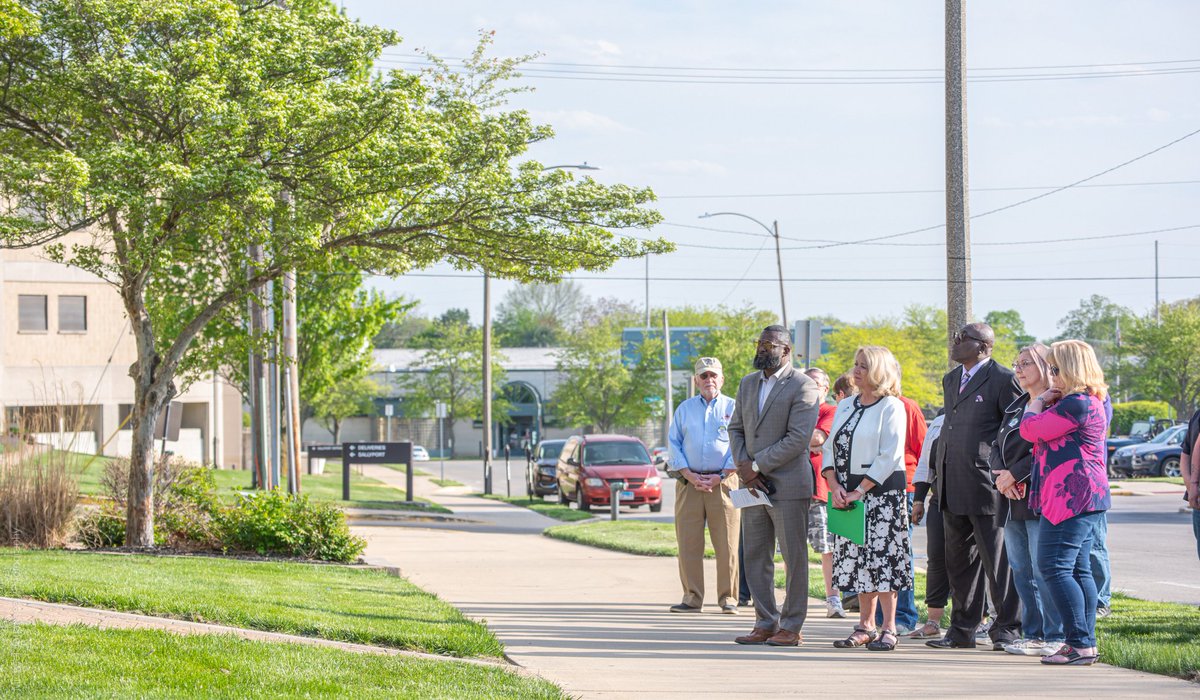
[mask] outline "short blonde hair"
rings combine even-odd
[[[1056,369],[1059,378],[1062,383],[1064,394],[1077,393],[1087,393],[1103,400],[1107,395],[1108,386],[1105,382],[1102,370],[1093,348],[1085,342],[1078,340],[1065,340],[1052,343],[1050,361],[1052,370]]]
[[[856,360],[861,355],[867,368],[867,381],[874,385],[876,394],[880,396],[899,396],[901,392],[901,380],[898,361],[887,347],[872,345],[865,345],[858,348],[855,355]]]

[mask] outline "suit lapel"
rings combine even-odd
[[[775,399],[781,392],[786,383],[791,380],[795,369],[789,365],[786,365],[778,371],[778,378],[775,385],[767,396],[762,408],[757,417],[755,424],[756,427],[761,422],[762,418],[770,409]],[[755,405],[757,406],[757,395]]]

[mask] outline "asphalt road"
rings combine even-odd
[[[1115,589],[1145,599],[1200,605],[1200,567],[1189,513],[1180,512],[1182,501],[1179,494],[1113,497],[1113,510],[1109,513],[1109,546]],[[445,463],[446,476],[479,491],[483,488],[482,461],[449,461]],[[620,518],[673,522],[674,482],[664,477],[664,506],[661,513],[653,514],[644,509],[621,508]],[[522,458],[511,460],[511,489],[514,496],[525,495],[524,473],[525,462]],[[918,527],[913,534],[918,567],[923,565],[926,537],[924,527]],[[504,463],[502,458],[495,465],[494,492],[504,494]],[[418,468],[436,476],[440,473],[439,461],[417,463]],[[1164,491],[1173,488],[1164,484]]]

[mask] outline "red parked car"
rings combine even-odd
[[[557,465],[557,479],[561,502],[574,501],[580,511],[589,511],[592,506],[610,507],[611,490],[610,485],[618,481],[626,484],[618,495],[620,505],[633,507],[648,505],[651,512],[660,512],[662,508],[662,481],[644,444],[638,438],[619,435],[602,435],[571,436],[563,449]]]

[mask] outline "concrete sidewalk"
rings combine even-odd
[[[833,649],[832,641],[848,635],[854,621],[825,619],[821,601],[810,601],[811,616],[804,629],[806,644],[799,648],[744,647],[733,644],[733,637],[751,630],[754,615],[748,609],[736,616],[717,614],[711,591],[705,614],[669,614],[666,609],[680,598],[676,560],[622,554],[552,540],[538,534],[543,526],[558,523],[517,507],[418,488],[418,493],[477,523],[355,527],[368,540],[367,559],[372,563],[399,567],[407,578],[487,623],[506,646],[510,659],[582,697],[747,697],[751,695],[872,696],[884,695],[1002,697],[1033,694],[1056,698],[1200,696],[1200,686],[1180,680],[1107,666],[1056,668],[1042,666],[1036,659],[982,650],[938,651],[905,639],[894,653]],[[709,561],[706,580],[713,582],[716,576]],[[388,474],[369,474],[386,481]]]

